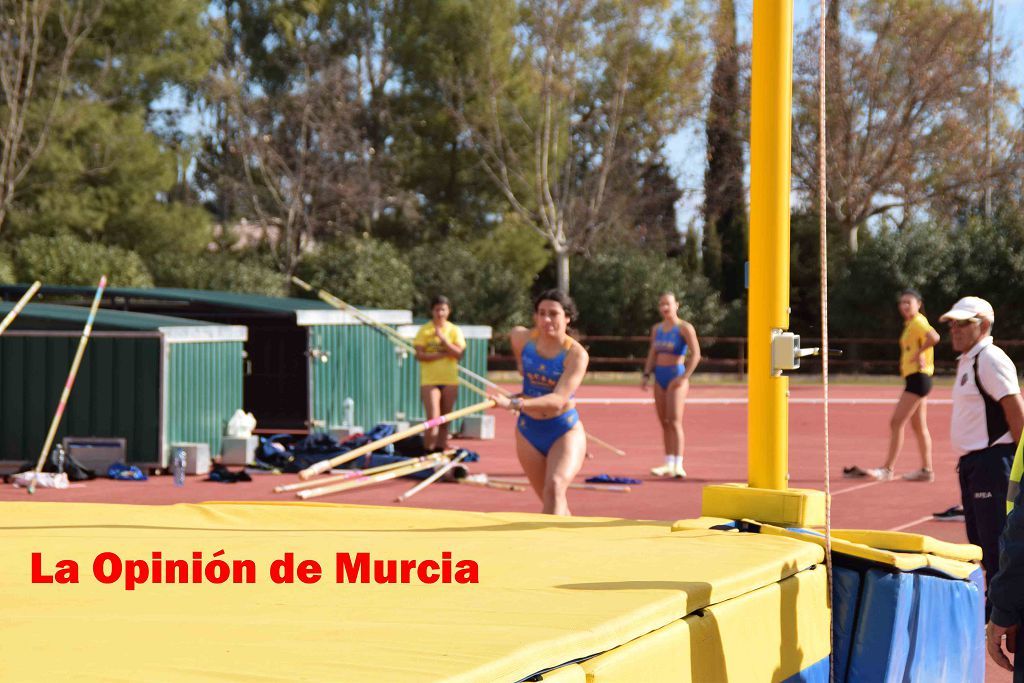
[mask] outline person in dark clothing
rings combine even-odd
[[[1024,648],[1024,629],[1019,628],[1024,608],[1024,513],[1010,500],[1011,509],[1000,540],[1001,552],[998,572],[989,583],[988,596],[991,606],[991,613],[986,631],[987,648],[990,655],[997,665],[1014,673],[1013,683],[1024,683],[1024,666],[1015,668],[1003,647],[1006,643],[1008,652],[1014,654]],[[1015,470],[1022,456],[1019,448],[1015,457]],[[1021,502],[1018,492],[1017,505]]]

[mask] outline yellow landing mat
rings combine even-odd
[[[817,545],[783,537],[698,530],[671,532],[670,524],[603,518],[558,518],[527,514],[478,513],[361,506],[262,503],[142,506],[26,502],[0,504],[0,677],[4,680],[161,680],[516,681],[536,672],[615,648],[701,609],[776,583],[823,560]],[[251,560],[255,583],[156,583],[151,576],[129,591],[124,576],[106,585],[94,576],[94,559],[107,552],[100,576],[111,576],[116,557],[125,573],[130,559],[150,562],[155,551],[165,560],[188,560],[201,552],[200,567],[213,568],[214,554],[223,549],[222,561]],[[480,567],[478,584],[422,583],[414,571],[409,583],[336,583],[337,554],[368,553],[373,560],[441,561],[447,551],[454,563],[473,560]],[[324,570],[319,583],[274,584],[269,566],[290,551],[297,560],[316,560]],[[70,560],[79,564],[78,584],[32,583],[32,553],[39,553],[39,577],[56,575],[57,561]],[[131,568],[141,576],[142,562]]]
[[[823,565],[709,608],[579,664],[586,673],[588,683],[702,683],[712,681],[783,681],[828,657],[831,646],[829,640],[826,572]]]

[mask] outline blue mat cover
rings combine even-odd
[[[870,567],[860,574],[861,588],[852,630],[849,612],[855,583],[846,573],[834,582],[834,604],[836,616],[836,681],[894,683],[909,681],[926,681],[937,683],[956,683],[984,680],[983,594],[975,581],[952,580],[922,572],[904,573]],[[844,641],[847,633],[851,633],[847,664],[841,668],[840,660],[847,645]]]

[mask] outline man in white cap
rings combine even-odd
[[[999,537],[1005,523],[1007,492],[1014,453],[1024,427],[1024,401],[1021,397],[1016,368],[1004,351],[994,345],[990,332],[995,319],[992,307],[985,299],[969,296],[961,299],[938,320],[949,323],[953,348],[960,353],[952,399],[951,442],[960,455],[958,467],[961,496],[969,541],[981,547],[983,552],[982,564],[988,582],[999,570]],[[986,603],[986,617],[990,608]]]

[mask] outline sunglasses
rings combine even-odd
[[[975,324],[980,322],[980,319],[976,318],[970,318],[965,320],[953,321],[949,321],[949,328],[964,328]]]

